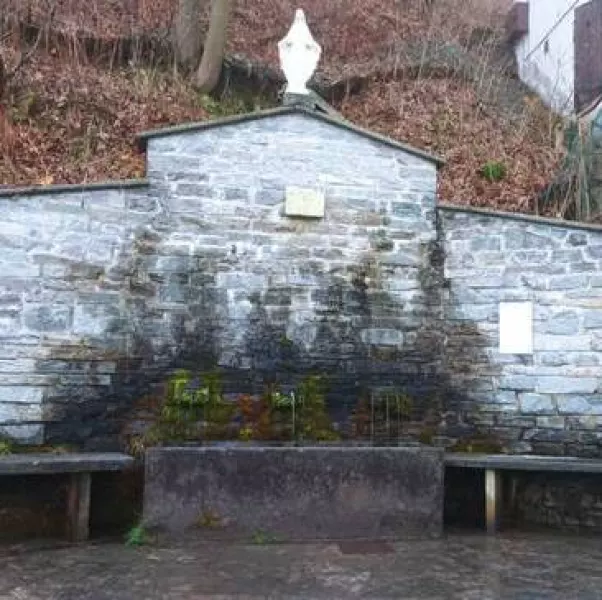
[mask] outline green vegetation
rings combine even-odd
[[[297,401],[297,411],[294,425],[295,429],[294,434],[299,440],[322,441],[337,441],[340,437],[334,429],[326,409],[325,394],[325,378],[318,376],[310,376],[303,381],[299,387]]]
[[[146,440],[150,445],[154,441],[166,440],[179,441],[192,441],[200,438],[209,439],[219,439],[224,437],[235,413],[237,407],[224,399],[220,377],[215,373],[208,373],[195,378],[189,371],[177,371],[168,382],[166,398],[155,426],[149,433]]]
[[[452,452],[475,453],[498,454],[502,452],[503,448],[500,440],[490,435],[476,435],[469,438],[463,438],[458,441],[448,450]]]
[[[252,542],[257,545],[264,545],[277,543],[281,541],[281,539],[275,535],[262,530],[258,530],[253,533],[252,538]]]
[[[493,183],[502,181],[506,177],[507,173],[507,169],[504,163],[497,161],[489,161],[480,168],[479,174],[490,182]]]
[[[133,436],[128,440],[127,449],[133,455],[142,456],[147,448],[161,444],[200,443],[215,441],[307,443],[322,442],[337,442],[343,438],[385,445],[395,444],[408,433],[407,424],[412,420],[415,410],[414,401],[404,392],[394,388],[370,390],[358,401],[351,415],[351,429],[340,432],[334,425],[327,407],[328,388],[331,384],[325,376],[316,374],[307,376],[293,388],[286,390],[274,383],[266,384],[260,394],[225,394],[220,374],[216,372],[197,374],[187,371],[178,371],[166,382],[164,398],[159,402],[157,419],[145,434]],[[420,442],[430,444],[435,436],[441,408],[433,402],[428,401],[420,405],[430,409],[421,417],[423,426],[419,433]]]
[[[206,111],[212,118],[220,118],[262,110],[274,104],[275,103],[267,98],[240,91],[240,93],[224,95],[217,99],[211,95],[201,94],[197,96],[197,100],[198,106]]]
[[[139,524],[129,530],[126,535],[125,542],[126,546],[133,547],[138,547],[149,544],[151,540],[149,535],[146,529],[143,525]]]
[[[0,456],[4,456],[9,455],[13,453],[13,446],[10,440],[2,439],[0,439]]]
[[[197,521],[197,525],[202,528],[211,529],[216,529],[222,527],[222,520],[219,515],[215,511],[209,510],[204,510],[199,517]]]

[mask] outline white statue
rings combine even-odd
[[[280,41],[278,45],[281,67],[287,80],[287,87],[284,93],[306,95],[310,93],[306,85],[313,75],[319,62],[322,50],[320,46],[314,39],[308,27],[303,9],[298,9],[292,26],[285,38]]]

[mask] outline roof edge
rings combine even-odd
[[[198,131],[203,131],[225,126],[265,119],[270,117],[293,114],[302,114],[357,134],[363,137],[434,163],[438,167],[444,166],[445,162],[444,158],[416,148],[388,137],[360,127],[343,118],[337,118],[332,115],[308,109],[298,105],[289,105],[247,113],[206,121],[189,123],[160,129],[141,132],[136,138],[139,147],[142,151],[146,150],[148,140],[156,138]]]
[[[148,187],[150,182],[146,179],[133,179],[131,180],[98,182],[79,184],[68,184],[42,185],[2,188],[0,188],[0,198],[10,198],[18,196],[47,195],[59,193],[73,193],[89,191],[116,190],[132,189]]]
[[[570,221],[558,218],[545,217],[534,215],[493,210],[478,207],[454,205],[443,203],[437,203],[437,210],[458,213],[465,213],[480,216],[525,222],[545,226],[560,227],[602,233],[602,225],[575,221]]]

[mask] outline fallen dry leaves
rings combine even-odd
[[[455,79],[413,79],[389,82],[375,82],[365,93],[352,97],[343,104],[341,108],[346,117],[366,127],[438,154],[446,159],[446,166],[441,170],[438,193],[441,201],[457,204],[478,206],[533,213],[535,198],[553,177],[561,157],[553,148],[546,120],[548,113],[538,102],[525,102],[523,111],[511,121],[506,117],[481,107],[473,86]],[[505,177],[500,183],[490,183],[478,173],[487,161],[499,161],[508,169]]]
[[[97,64],[82,65],[76,56],[38,53],[24,71],[16,93],[0,110],[0,186],[93,181],[143,176],[144,160],[135,147],[134,136],[143,129],[208,118],[193,89],[185,81],[165,73],[141,69],[110,70]],[[400,80],[373,80],[362,93],[350,96],[337,108],[358,124],[443,156],[447,162],[440,175],[439,196],[442,201],[518,211],[533,212],[535,197],[553,177],[560,159],[551,142],[549,115],[537,101],[517,102],[509,119],[502,85],[495,99],[484,102],[477,85],[451,77],[436,79],[407,77]],[[490,10],[465,10],[472,0],[439,0],[464,6],[464,11],[441,13],[426,24],[421,0],[307,0],[303,3],[311,25],[324,50],[322,73],[333,79],[353,71],[355,65],[371,61],[401,42],[431,35],[456,38],[497,19],[507,0],[491,0]],[[118,37],[147,33],[167,37],[176,0],[57,0],[56,26],[75,35]],[[297,3],[292,0],[238,0],[229,38],[230,50],[266,64],[276,64],[276,44],[289,26]],[[493,184],[479,176],[479,169],[491,159],[503,163],[508,171],[504,180]],[[0,0],[6,14],[24,5],[16,0]],[[34,19],[37,0],[32,0]]]
[[[63,57],[38,55],[23,73],[25,77],[9,106],[5,106],[0,115],[0,183],[15,185],[88,182],[109,179],[140,177],[144,172],[144,158],[135,148],[134,137],[140,130],[186,121],[207,119],[207,113],[198,104],[198,97],[187,84],[159,72],[128,69],[110,72],[92,65],[81,66]]]

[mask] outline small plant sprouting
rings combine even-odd
[[[262,530],[258,530],[253,533],[252,538],[252,542],[257,545],[264,545],[277,543],[280,539],[275,535],[270,533]]]
[[[197,521],[197,525],[202,528],[213,529],[219,528],[223,525],[222,520],[219,515],[215,511],[209,510],[204,510],[200,515]]]
[[[507,173],[507,169],[504,163],[497,161],[489,161],[483,165],[479,171],[479,174],[490,182],[493,183],[498,182],[502,180],[506,177]]]
[[[125,544],[129,547],[140,547],[149,543],[150,541],[149,535],[146,529],[142,524],[138,524],[130,529],[126,535]]]
[[[9,455],[13,453],[13,448],[12,443],[8,440],[4,439],[0,439],[0,456],[5,456]]]

